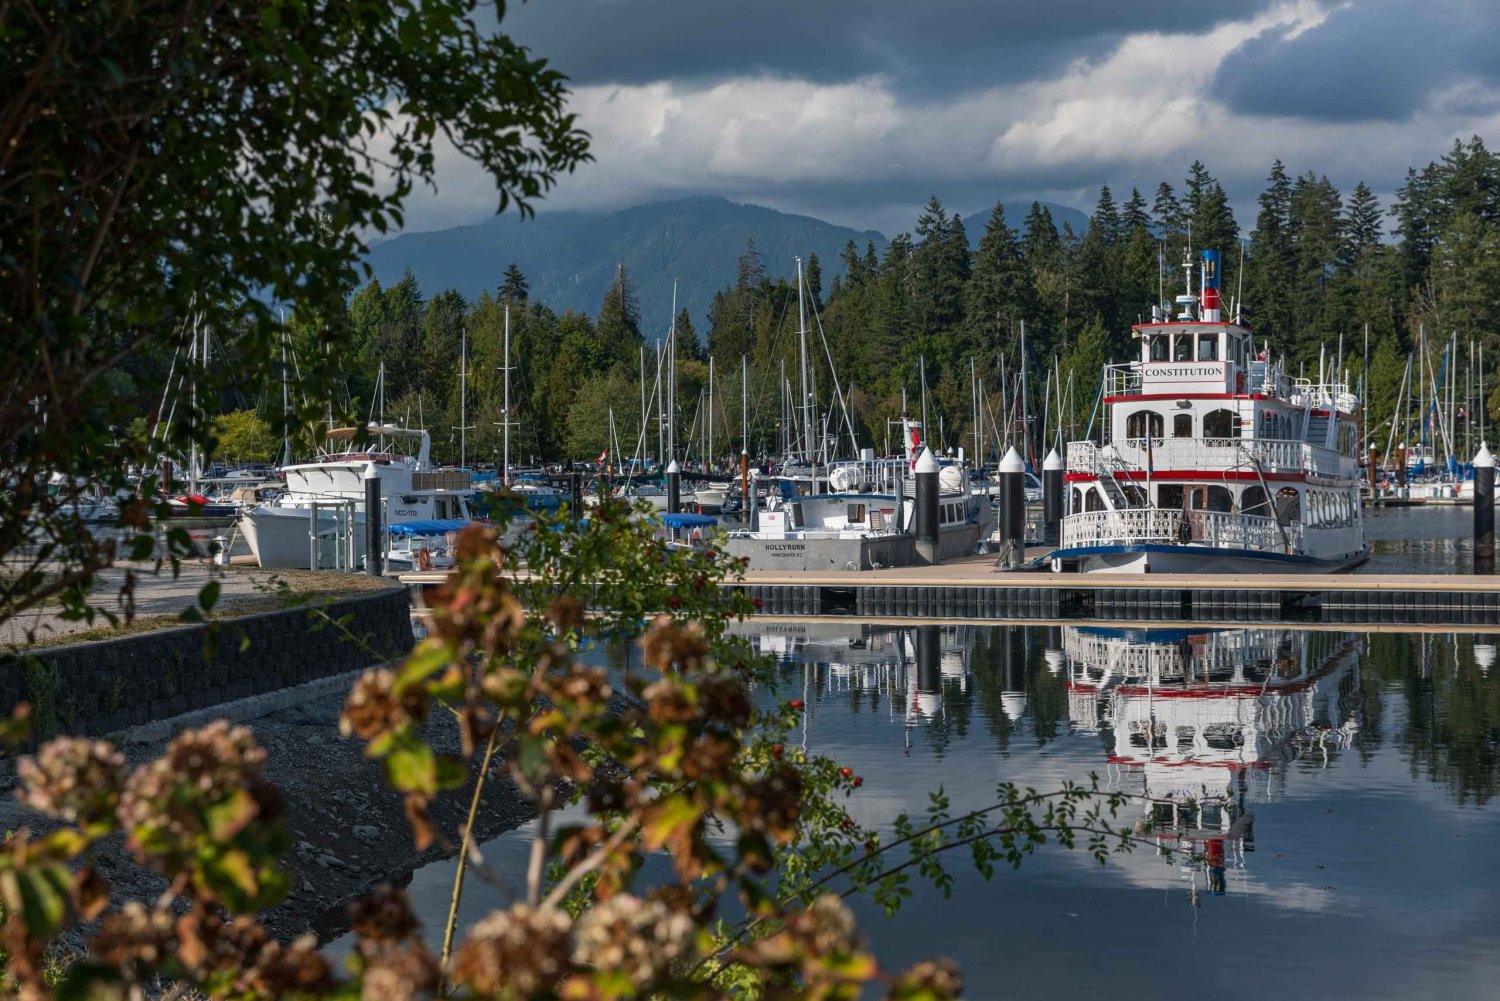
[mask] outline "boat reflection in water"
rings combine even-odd
[[[1027,719],[1038,737],[1091,737],[1104,742],[1104,767],[1085,755],[1067,778],[1081,782],[1098,773],[1102,789],[1131,795],[1138,836],[1155,847],[1158,860],[1179,870],[1192,902],[1225,893],[1230,879],[1246,873],[1246,856],[1254,851],[1254,805],[1280,799],[1292,762],[1323,768],[1358,735],[1359,644],[1349,634],[1260,628],[1131,630],[1072,626],[1031,628],[920,625],[908,627],[827,622],[756,620],[738,626],[761,653],[777,655],[799,679],[807,709],[805,733],[817,731],[819,701],[848,695],[883,709],[891,725],[901,725],[907,754],[915,734],[926,728],[935,744],[947,743],[949,718],[975,704],[986,707],[992,725],[1013,733]],[[1143,855],[1139,849],[1120,863],[1140,877]],[[1045,706],[1031,708],[1029,688],[1036,688]]]
[[[1068,703],[1073,731],[1101,733],[1109,749],[1106,787],[1141,797],[1145,812],[1137,832],[1153,842],[1161,858],[1184,867],[1195,903],[1201,891],[1223,895],[1228,873],[1245,872],[1245,856],[1254,850],[1252,805],[1281,797],[1289,763],[1302,758],[1326,767],[1336,752],[1348,749],[1357,734],[1354,707],[1358,686],[1358,649],[1354,640],[1338,634],[1257,628],[1201,630],[1130,630],[1064,627],[1061,656],[1067,675]]]

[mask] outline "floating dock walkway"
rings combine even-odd
[[[939,565],[856,572],[777,571],[748,573],[738,585],[759,601],[762,615],[838,615],[871,618],[1158,621],[1167,622],[1306,622],[1500,627],[1500,576],[1450,575],[1351,575],[1075,574],[998,571],[994,556],[968,558]],[[400,580],[417,589],[442,581],[442,571],[402,574]]]

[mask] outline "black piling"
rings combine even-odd
[[[1495,459],[1483,442],[1473,460],[1474,478],[1474,573],[1479,574],[1490,574],[1494,573],[1495,547]]]
[[[381,514],[382,510],[382,492],[381,481],[372,468],[367,470],[364,482],[365,492],[366,567],[368,575],[379,576],[383,573],[383,562],[385,553],[384,536]]]
[[[1064,474],[1065,462],[1054,448],[1046,457],[1043,464],[1043,492],[1044,542],[1050,546],[1058,546],[1060,542],[1060,523],[1063,517],[1064,501]]]
[[[939,522],[939,465],[930,449],[924,449],[915,466],[916,496],[915,514],[916,536],[915,545],[918,562],[936,566],[940,561]]]

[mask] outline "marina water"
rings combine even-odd
[[[1013,871],[1003,866],[986,882],[960,851],[946,858],[955,881],[951,898],[914,879],[912,897],[892,919],[867,900],[852,899],[881,961],[893,967],[941,953],[963,965],[968,997],[1253,997],[1320,994],[1399,999],[1491,996],[1500,971],[1495,929],[1500,926],[1500,827],[1493,798],[1500,781],[1500,678],[1492,637],[1445,632],[1371,633],[1250,627],[1137,631],[1088,626],[916,626],[765,618],[742,625],[758,647],[781,658],[782,697],[806,700],[804,745],[855,769],[865,783],[849,802],[856,820],[887,832],[898,813],[921,814],[939,789],[951,799],[953,813],[991,803],[1001,781],[1045,791],[1088,780],[1135,796],[1112,823],[1142,836],[1135,850],[1098,865],[1088,854],[1049,844]],[[416,871],[409,889],[430,933],[440,933],[453,873],[450,861]],[[524,872],[529,827],[485,845],[485,863],[500,874]],[[507,902],[502,891],[472,879],[463,899],[460,926]]]

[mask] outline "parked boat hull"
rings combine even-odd
[[[1326,559],[1316,559],[1308,556],[1212,547],[1160,544],[1082,547],[1056,550],[1052,555],[1054,570],[1075,569],[1083,572],[1133,574],[1149,573],[1174,574],[1323,574],[1344,572],[1368,560],[1368,550]]]
[[[732,556],[748,559],[747,569],[753,571],[832,571],[854,571],[909,565],[914,559],[914,536],[907,534],[897,535],[772,539],[759,539],[748,537],[727,537],[721,547]]]

